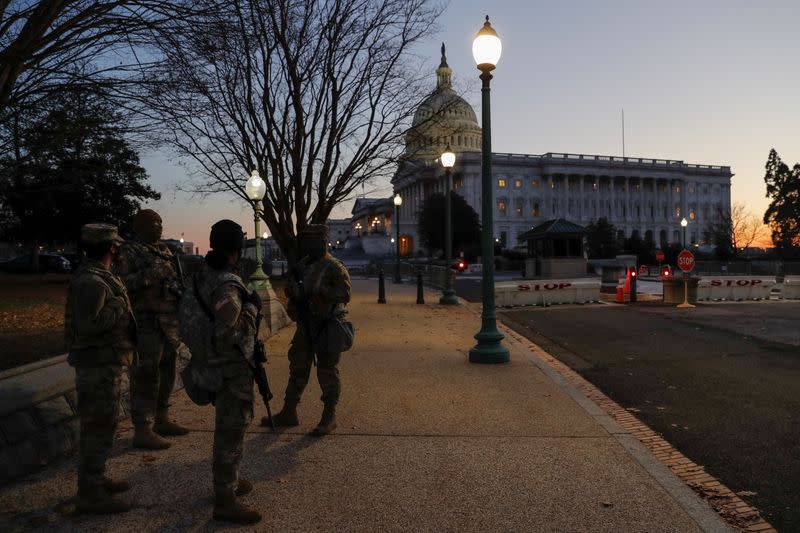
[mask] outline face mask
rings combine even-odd
[[[324,241],[319,239],[305,238],[301,240],[300,251],[301,257],[307,256],[313,260],[317,260],[323,257],[325,254],[326,249]]]
[[[143,230],[139,236],[144,242],[149,243],[154,243],[160,240],[162,235],[162,227],[161,223],[156,222],[149,225]]]

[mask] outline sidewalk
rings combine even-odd
[[[313,376],[300,409],[302,427],[275,435],[254,423],[248,433],[242,476],[253,481],[256,489],[245,501],[261,510],[266,518],[253,531],[673,531],[729,530],[710,510],[675,478],[642,466],[648,457],[636,459],[621,443],[627,435],[599,415],[567,385],[554,382],[519,345],[511,341],[512,363],[494,366],[469,364],[466,357],[480,320],[470,307],[437,306],[438,293],[426,293],[427,306],[415,305],[415,287],[387,284],[387,305],[378,305],[376,281],[355,280],[350,317],[357,326],[356,347],[342,358],[343,397],[339,409],[339,428],[335,435],[321,439],[306,436],[320,416],[319,389]],[[70,501],[76,486],[73,461],[0,490],[0,530],[101,531],[183,531],[238,530],[211,520],[211,446],[213,434],[213,409],[195,407],[179,392],[175,398],[175,417],[195,431],[164,452],[144,453],[130,449],[131,425],[122,425],[108,473],[132,482],[130,496],[139,505],[127,514],[110,517],[74,516]],[[287,328],[269,341],[269,371],[278,410],[287,377],[286,348],[295,328]],[[264,407],[257,405],[256,420],[264,414]]]

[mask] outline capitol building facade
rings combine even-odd
[[[492,154],[492,179],[494,186],[494,235],[507,249],[520,245],[518,237],[533,227],[552,219],[563,218],[584,226],[604,216],[617,228],[619,237],[637,236],[654,241],[660,247],[682,242],[681,219],[687,218],[686,244],[701,244],[708,224],[731,210],[730,189],[732,175],[730,167],[686,163],[675,160],[561,153],[545,153],[540,155],[496,153]],[[453,191],[462,197],[481,215],[481,129],[473,108],[451,88],[451,72],[442,46],[442,61],[437,70],[437,86],[416,112],[406,139],[406,152],[392,180],[393,188],[403,199],[400,214],[401,254],[408,255],[422,249],[417,230],[418,213],[427,198],[445,191],[444,170],[437,159],[448,145],[457,157],[452,173]]]

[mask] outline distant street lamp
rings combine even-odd
[[[266,184],[259,174],[258,170],[252,170],[251,174],[245,186],[245,191],[247,196],[253,203],[255,227],[255,238],[256,268],[254,273],[250,276],[250,280],[247,287],[251,290],[266,290],[270,288],[270,284],[268,276],[263,272],[262,258],[260,242],[260,222],[262,205],[262,201],[266,192]]]
[[[398,284],[403,282],[400,275],[400,208],[402,204],[402,198],[397,192],[393,200],[395,208],[395,215],[396,237],[395,241],[396,253],[396,258],[394,282]]]
[[[482,322],[481,329],[475,336],[478,344],[469,351],[469,361],[477,363],[501,363],[510,361],[509,350],[500,343],[505,336],[497,330],[496,319],[494,287],[493,198],[492,167],[490,96],[491,71],[494,70],[502,51],[502,44],[496,32],[491,26],[487,14],[485,23],[474,39],[472,49],[474,58],[481,73],[482,87],[482,207],[481,211],[482,239]]]
[[[360,238],[361,229],[362,227],[361,223],[357,223],[355,226],[355,227],[357,234],[357,238]]]
[[[456,158],[455,152],[454,154],[448,145],[445,151],[440,158],[442,165],[445,170],[446,191],[445,214],[445,278],[444,288],[439,303],[445,305],[458,305],[458,300],[455,294],[452,281],[453,274],[451,269],[452,255],[452,238],[451,205],[452,201],[451,184],[451,174]]]
[[[683,238],[683,247],[685,250],[686,246],[686,229],[688,225],[688,221],[685,217],[681,220],[680,225],[682,226]]]

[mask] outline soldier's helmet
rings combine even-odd
[[[318,239],[323,240],[327,242],[329,233],[328,226],[321,224],[312,224],[305,227],[300,230],[298,236],[300,239],[307,238],[314,238]]]
[[[241,250],[244,245],[244,234],[241,226],[233,221],[227,219],[223,219],[212,225],[210,235],[210,247],[215,250],[220,251],[234,251]]]
[[[100,223],[90,223],[82,226],[81,231],[81,239],[84,244],[100,244],[114,241],[119,242],[123,242],[123,240],[119,235],[117,227],[113,225]]]

